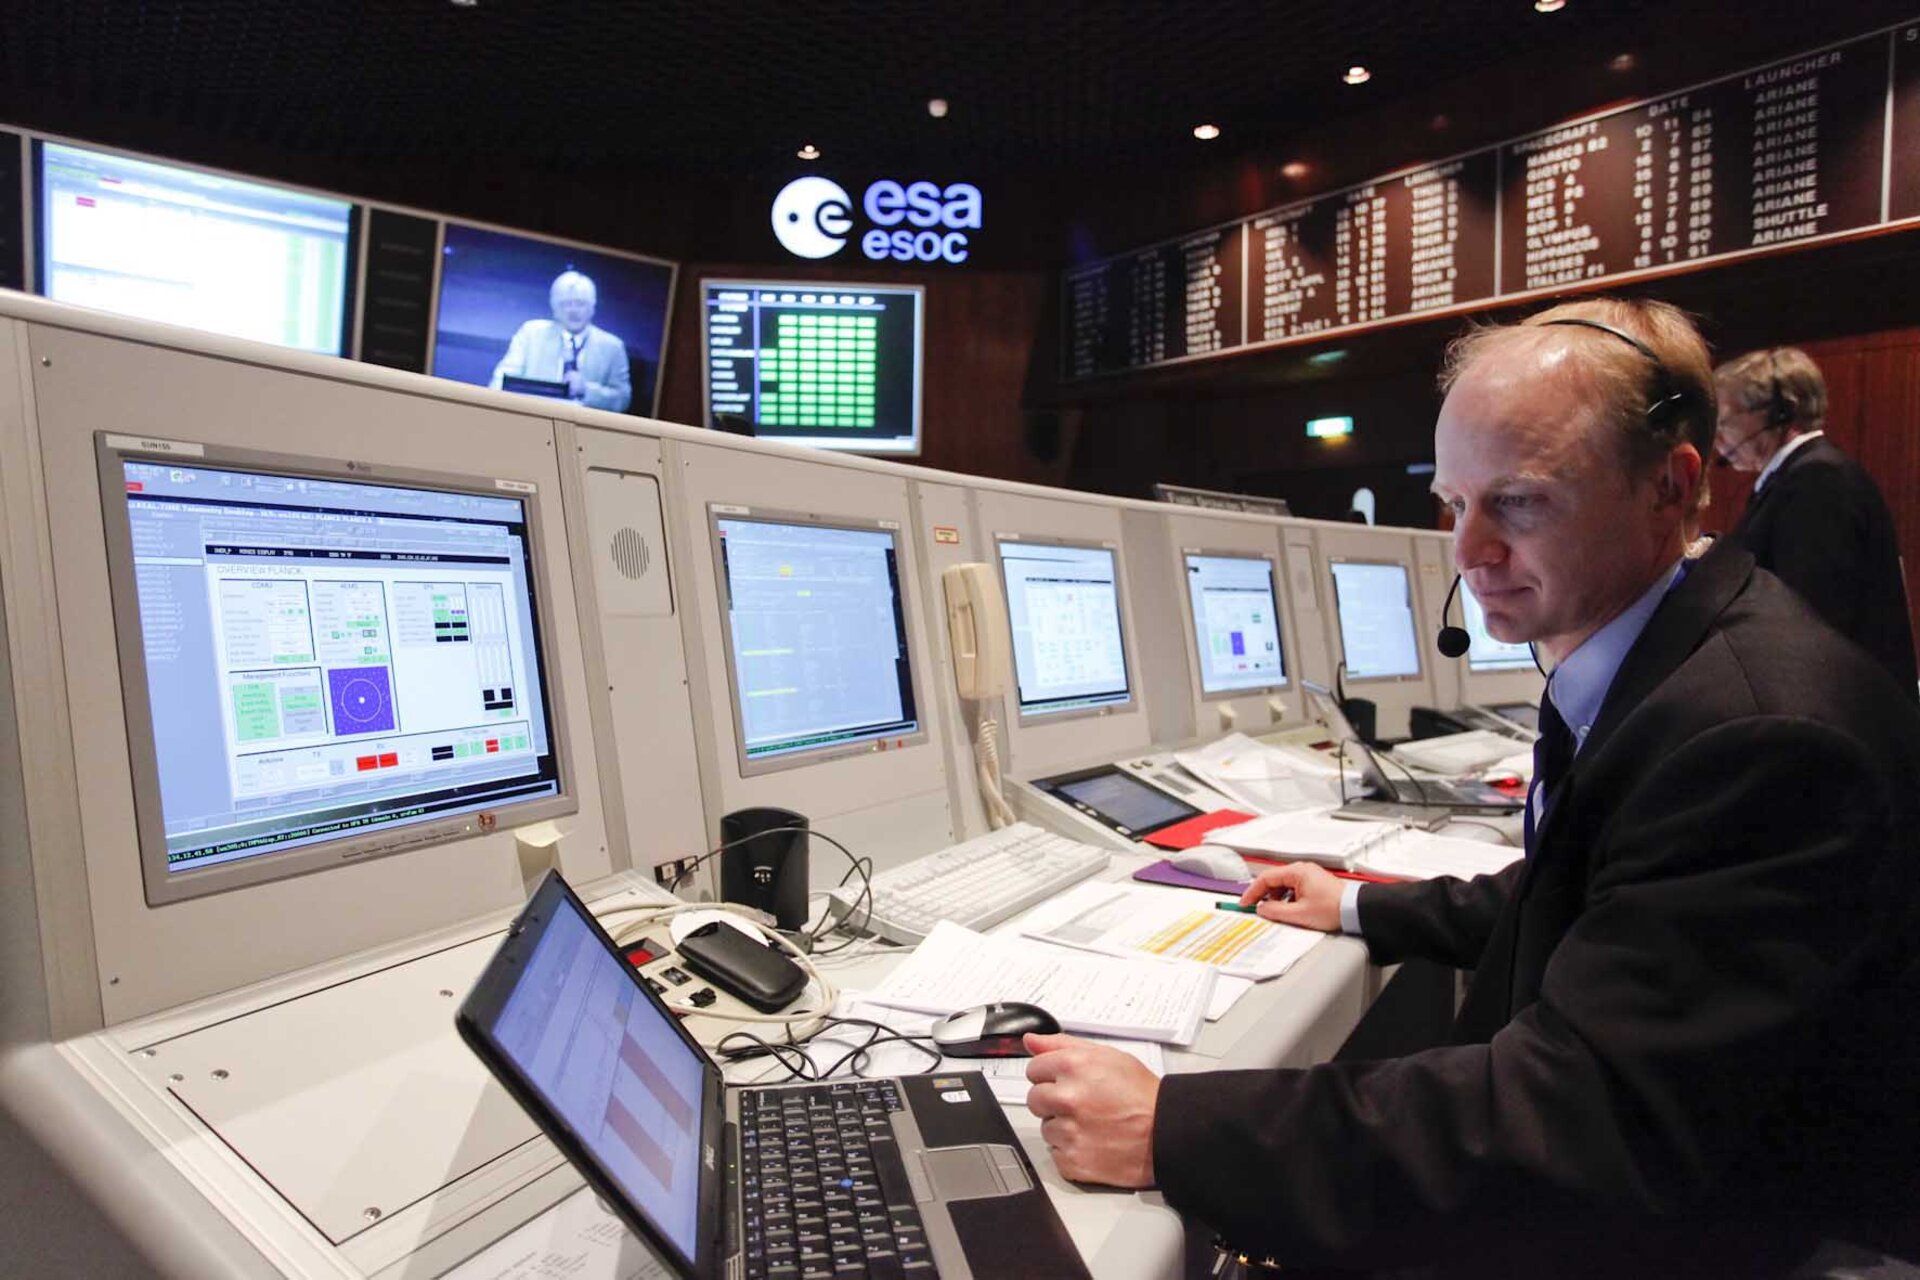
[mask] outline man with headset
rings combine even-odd
[[[1803,597],[1835,629],[1857,641],[1911,691],[1916,689],[1916,657],[1896,532],[1884,498],[1868,473],[1824,436],[1827,390],[1816,362],[1798,348],[1784,347],[1748,352],[1715,370],[1719,415],[1716,443],[1720,465],[1758,474],[1747,507],[1729,536]]]
[[[1360,887],[1306,863],[1263,871],[1243,897],[1269,919],[1360,936],[1380,964],[1420,956],[1474,971],[1448,1045],[1396,1059],[1282,1070],[1153,1075],[1120,1052],[1064,1036],[1030,1036],[1030,1105],[1060,1170],[1071,1179],[1159,1189],[1237,1248],[1290,1265],[1421,1266],[1471,1276],[1784,1274],[1828,1235],[1882,1240],[1915,1204],[1920,1080],[1920,707],[1734,544],[1685,561],[1686,524],[1703,499],[1703,457],[1715,426],[1709,357],[1689,321],[1666,305],[1599,300],[1557,307],[1521,324],[1478,329],[1453,346],[1444,376],[1433,488],[1455,513],[1455,560],[1500,640],[1533,642],[1551,669],[1527,819],[1527,859],[1494,876]]]

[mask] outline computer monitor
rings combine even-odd
[[[347,354],[354,259],[354,207],[347,201],[125,155],[42,140],[34,142],[37,197],[36,288],[49,299],[329,355]]]
[[[141,861],[148,901],[154,905],[340,865],[573,811],[548,667],[553,646],[539,609],[538,498],[530,485],[509,479],[406,472],[194,444],[157,452],[151,441],[100,433],[96,442]]]
[[[1266,556],[1188,551],[1183,553],[1200,685],[1203,698],[1231,697],[1283,688],[1288,685],[1273,560]]]
[[[1530,669],[1535,665],[1530,647],[1525,643],[1516,644],[1500,641],[1488,632],[1484,610],[1463,580],[1460,591],[1463,619],[1470,638],[1470,645],[1467,656],[1469,670],[1476,672],[1492,672]]]
[[[1337,618],[1347,680],[1418,678],[1421,673],[1409,571],[1404,563],[1329,558],[1329,568],[1333,581]]]
[[[1022,717],[1049,716],[1072,712],[1102,712],[1129,705],[1133,700],[1123,631],[1118,558],[1112,546],[1001,535],[996,540],[1006,595],[1019,711]]]
[[[439,376],[475,385],[573,401],[608,411],[653,417],[676,268],[671,262],[449,221],[444,225],[431,371]]]
[[[709,280],[702,282],[706,424],[713,428],[722,417],[739,416],[751,422],[758,438],[823,448],[892,455],[918,455],[921,450],[921,371],[923,290],[917,286]]]
[[[908,640],[904,569],[907,561],[897,523],[712,505],[710,519],[741,775],[745,776],[920,743],[927,738]]]

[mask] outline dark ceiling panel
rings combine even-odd
[[[1197,154],[1188,130],[1204,119],[1227,128],[1220,151],[1256,145],[1485,66],[1537,56],[1545,67],[1590,45],[1598,30],[1658,21],[1658,0],[1573,0],[1557,15],[1536,14],[1529,0],[1149,3],[632,3],[619,0],[482,0],[467,8],[442,0],[351,0],[334,4],[214,0],[75,0],[27,5],[6,20],[0,101],[17,113],[47,99],[166,123],[229,142],[364,160],[428,157],[444,162],[725,176],[787,167],[799,142],[815,141],[835,164],[1046,173]],[[1745,24],[1793,9],[1781,0],[1756,0],[1737,9]],[[1339,82],[1340,70],[1356,60],[1374,69],[1374,82],[1356,90]],[[934,121],[923,106],[932,95],[950,99],[950,117]]]

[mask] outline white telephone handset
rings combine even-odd
[[[962,698],[979,700],[1004,695],[1010,678],[1009,631],[1005,601],[994,568],[990,564],[975,562],[954,564],[942,572],[956,689]]]
[[[976,704],[977,724],[974,746],[981,796],[990,825],[999,828],[1018,820],[1001,792],[996,723],[981,704],[1004,695],[1009,688],[1011,667],[1009,626],[1005,602],[995,570],[990,564],[971,562],[952,565],[942,572],[956,691],[962,699]]]

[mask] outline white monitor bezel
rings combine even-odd
[[[1189,637],[1193,645],[1194,687],[1202,703],[1270,695],[1290,690],[1296,682],[1289,656],[1285,618],[1280,600],[1282,577],[1277,556],[1271,553],[1239,549],[1177,548],[1181,578],[1181,594],[1189,625]],[[1281,651],[1282,676],[1278,682],[1206,692],[1203,670],[1204,661],[1197,615],[1194,611],[1189,575],[1188,557],[1247,560],[1265,560],[1269,570],[1269,589]]]
[[[709,502],[707,509],[707,523],[720,628],[719,641],[724,657],[737,767],[742,779],[888,750],[904,749],[928,742],[930,710],[926,702],[922,666],[914,651],[912,569],[914,560],[899,521]],[[748,757],[730,613],[730,589],[720,531],[721,520],[743,520],[771,524],[799,525],[890,534],[894,545],[897,587],[917,728],[911,733],[861,738],[754,759]]]
[[[1419,611],[1415,595],[1415,570],[1410,562],[1397,559],[1360,556],[1327,555],[1325,559],[1327,577],[1332,595],[1332,628],[1339,647],[1339,662],[1345,684],[1378,683],[1416,683],[1427,679],[1426,662],[1419,640]],[[1347,641],[1341,613],[1339,579],[1334,566],[1343,563],[1398,567],[1403,575],[1407,593],[1407,609],[1413,636],[1414,671],[1407,673],[1365,675],[1354,673],[1347,665]]]
[[[542,550],[540,496],[532,482],[464,475],[194,443],[132,440],[99,430],[95,439],[107,565],[142,878],[148,905],[158,906],[308,874],[571,814],[579,809],[565,708],[555,667],[560,653],[547,560]],[[421,488],[517,499],[525,505],[529,586],[540,648],[539,680],[556,774],[558,794],[367,832],[188,871],[168,872],[155,740],[122,464],[128,460],[239,469],[309,478]]]
[[[1007,637],[1011,687],[1008,693],[1015,707],[1017,723],[1023,727],[1056,724],[1091,716],[1108,716],[1131,712],[1140,707],[1139,672],[1127,626],[1128,610],[1124,556],[1117,542],[1014,532],[996,532],[992,534],[997,580],[1004,595],[1008,593],[1004,552],[1006,542],[1032,546],[1101,550],[1113,555],[1116,615],[1127,694],[1122,700],[1050,710],[1031,710],[1021,697],[1017,646],[1012,633],[1012,608],[1007,609],[1009,631]]]

